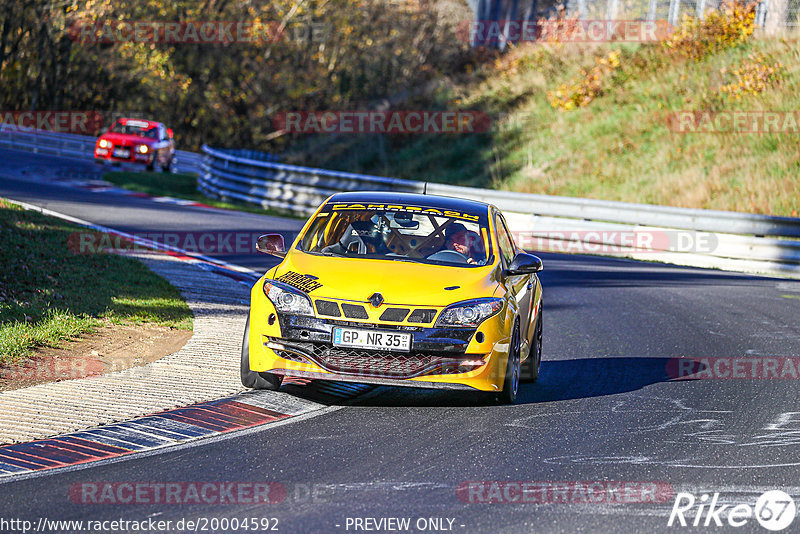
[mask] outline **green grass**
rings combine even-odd
[[[291,162],[355,172],[525,192],[790,216],[798,216],[800,193],[800,156],[796,134],[679,134],[670,132],[665,117],[667,113],[688,110],[747,110],[800,111],[800,51],[795,40],[753,39],[739,46],[721,50],[697,62],[668,55],[659,44],[626,45],[530,44],[511,51],[494,64],[487,64],[468,78],[444,82],[437,93],[402,105],[408,109],[448,109],[483,110],[495,119],[488,134],[401,136],[307,136],[297,139],[287,156]],[[582,69],[590,70],[599,56],[622,49],[621,68],[611,79],[605,92],[585,107],[568,111],[554,109],[546,93],[580,78]],[[782,82],[764,92],[739,99],[720,96],[719,86],[733,81],[732,73],[750,53],[759,53],[786,66]]]
[[[167,196],[180,199],[195,201],[214,207],[264,215],[298,218],[297,216],[276,210],[260,208],[252,205],[222,201],[210,198],[197,191],[197,176],[193,174],[169,174],[146,172],[115,171],[105,174],[103,179],[113,184],[128,190],[146,193],[155,196]]]
[[[19,207],[0,199],[0,228],[2,242],[0,257],[3,267],[0,273],[0,364],[8,364],[30,356],[37,346],[57,346],[61,341],[90,332],[103,323],[152,324],[187,330],[192,328],[192,313],[177,289],[135,259],[112,254],[76,254],[68,246],[69,236],[84,229]]]
[[[103,178],[107,181],[125,189],[146,193],[155,196],[168,196],[204,202],[208,199],[197,190],[197,176],[193,174],[173,174],[150,172],[117,171],[106,173]]]

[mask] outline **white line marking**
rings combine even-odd
[[[251,269],[196,253],[147,239],[142,238],[122,231],[100,225],[32,204],[8,198],[6,200],[27,210],[35,211],[50,216],[64,220],[102,232],[121,236],[131,240],[135,244],[159,251],[168,251],[177,253],[209,263],[217,265],[233,271],[259,278],[261,274]]]

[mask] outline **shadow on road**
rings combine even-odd
[[[539,380],[533,384],[521,384],[516,404],[531,404],[562,401],[610,395],[635,391],[656,383],[669,381],[666,366],[670,358],[623,357],[613,358],[601,357],[542,362]],[[476,391],[444,390],[389,387],[380,387],[373,393],[355,402],[357,406],[419,407],[498,406],[491,397]]]
[[[538,383],[532,384],[523,384],[518,397],[518,403],[531,403],[552,402],[610,395],[635,391],[656,383],[668,381],[667,364],[671,358],[625,357],[601,357],[551,361],[542,361]]]

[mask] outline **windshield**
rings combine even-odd
[[[144,122],[140,122],[128,121],[125,125],[119,122],[115,123],[109,130],[109,132],[114,133],[133,135],[155,139],[158,137],[157,128],[148,128],[148,123]]]
[[[486,265],[493,261],[492,251],[486,215],[472,215],[414,206],[394,206],[377,209],[350,208],[345,205],[334,205],[330,207],[326,206],[316,217],[300,241],[298,248],[306,252],[339,256],[416,262],[430,264],[471,267]]]

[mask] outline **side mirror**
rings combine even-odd
[[[169,139],[173,139],[173,131],[171,128],[167,128],[167,135]]]
[[[515,275],[533,274],[543,271],[543,266],[542,261],[539,257],[522,252],[519,252],[514,258],[510,266],[506,271],[506,274]]]
[[[267,234],[259,237],[257,240],[255,248],[260,252],[283,258],[286,256],[285,244],[283,236],[279,234]]]

